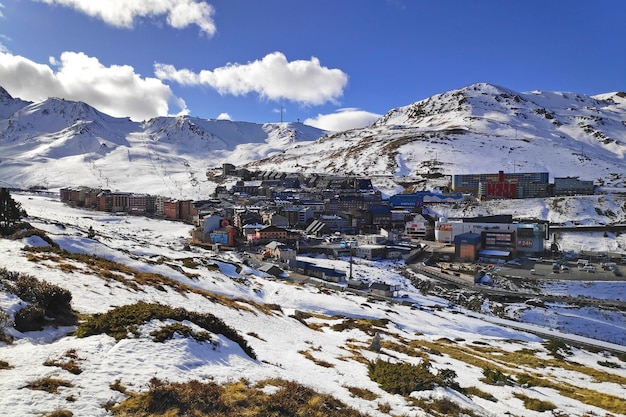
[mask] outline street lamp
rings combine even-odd
[[[349,280],[352,280],[353,276],[353,266],[352,268],[353,260],[353,248],[359,245],[357,243],[356,241],[347,241],[346,243],[345,241],[345,245],[349,250]]]

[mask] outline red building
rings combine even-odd
[[[487,198],[504,198],[511,199],[517,197],[517,184],[508,182],[497,182],[493,183],[487,183]]]
[[[479,183],[478,194],[481,199],[495,199],[502,198],[511,199],[517,197],[517,182],[506,179],[503,171],[499,171],[497,178],[497,181],[486,181]]]
[[[198,212],[195,206],[191,200],[171,200],[169,201],[165,201],[163,207],[163,213],[166,218],[178,219],[190,222],[194,221],[194,218],[198,216]]]

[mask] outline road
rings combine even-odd
[[[475,284],[466,279],[440,272],[439,268],[431,267],[421,264],[409,265],[415,272],[465,288],[482,293],[498,297],[512,303],[517,300],[540,299],[547,302],[555,301],[568,303],[592,305],[605,308],[618,308],[623,312],[626,308],[626,302],[576,297],[560,297],[530,293],[503,290]],[[596,348],[603,349],[618,354],[626,353],[626,346],[611,343],[586,337],[563,333],[556,330],[536,325],[522,323],[510,320],[485,315],[466,310],[465,313],[497,324],[532,333],[543,338],[557,339],[575,346]]]

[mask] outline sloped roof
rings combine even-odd
[[[264,248],[271,249],[276,249],[281,246],[284,246],[284,243],[279,242],[275,241],[273,241],[264,246],[266,247]]]
[[[269,263],[266,263],[261,265],[258,269],[262,272],[272,275],[277,276],[281,275],[284,271],[277,266]]]

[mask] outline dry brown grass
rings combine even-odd
[[[162,291],[172,290],[182,294],[194,293],[202,296],[212,302],[235,309],[254,313],[258,311],[270,315],[275,315],[280,312],[274,304],[268,306],[239,298],[232,298],[194,287],[160,274],[139,271],[120,263],[90,254],[74,253],[57,248],[43,247],[25,247],[27,259],[36,263],[45,261],[53,265],[69,265],[67,261],[72,261],[72,271],[78,271],[95,275],[107,281],[115,281],[136,291],[143,291],[142,286],[149,286]]]
[[[150,382],[149,390],[144,393],[133,393],[126,391],[129,398],[116,405],[109,407],[114,416],[141,416],[145,417],[170,416],[234,417],[257,416],[366,417],[365,415],[351,408],[329,395],[319,393],[303,385],[293,382],[277,379],[264,380],[253,386],[245,380],[219,385],[213,382],[203,383],[196,381],[184,383],[171,383],[155,379]],[[263,391],[266,386],[274,386],[277,390]]]
[[[74,414],[70,411],[65,409],[59,409],[61,410],[56,410],[50,413],[45,415],[45,417],[72,417],[73,415]]]
[[[81,374],[82,370],[78,362],[81,360],[76,353],[76,349],[71,349],[66,351],[62,358],[58,359],[48,359],[42,364],[45,366],[55,366],[67,371],[75,375]]]
[[[610,412],[620,414],[626,407],[626,399],[592,389],[575,385],[564,379],[559,379],[555,372],[548,376],[545,370],[549,368],[565,370],[592,377],[599,382],[611,382],[624,385],[626,381],[625,377],[602,370],[592,368],[558,359],[544,359],[533,354],[534,352],[527,349],[511,352],[499,349],[473,345],[466,346],[447,339],[440,339],[436,341],[420,340],[411,341],[411,345],[417,349],[436,351],[442,354],[482,369],[487,369],[507,375],[522,383],[554,389],[562,395],[579,401],[585,404],[599,407]]]
[[[48,378],[43,378],[33,381],[29,382],[25,387],[33,390],[37,390],[44,391],[50,393],[57,394],[60,387],[65,387],[70,388],[74,386],[71,382],[59,379],[46,377]]]
[[[305,357],[310,360],[316,364],[316,365],[321,366],[327,368],[333,368],[335,365],[331,363],[314,357],[310,350],[301,350],[297,352],[301,354]]]
[[[359,387],[349,386],[344,386],[352,395],[352,396],[360,398],[368,401],[372,401],[378,398],[379,396],[375,393],[368,389],[363,388]]]

